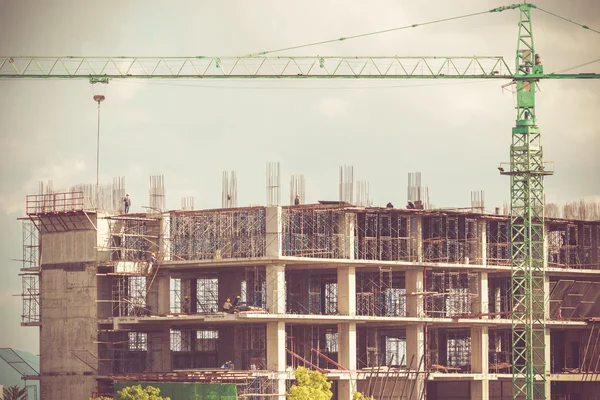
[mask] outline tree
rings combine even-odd
[[[25,388],[21,388],[17,385],[12,386],[4,388],[2,393],[3,395],[2,400],[23,400],[27,398],[27,389]]]
[[[376,399],[372,396],[367,397],[367,396],[362,393],[355,391],[354,390],[352,400],[374,400]]]
[[[160,389],[148,386],[143,390],[140,384],[136,386],[130,386],[123,389],[118,392],[115,399],[118,400],[170,400],[170,397],[160,397]],[[113,400],[113,399],[106,397],[100,397],[92,400]]]
[[[294,372],[296,383],[291,387],[286,395],[288,400],[330,400],[333,394],[330,389],[332,383],[327,381],[327,376],[317,371],[313,371],[304,367],[298,367]]]

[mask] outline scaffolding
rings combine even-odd
[[[554,221],[547,224],[548,252],[548,266],[562,268],[585,269],[596,269],[600,267],[600,225],[592,225],[591,223],[577,222],[562,222]]]
[[[23,325],[36,325],[41,322],[40,309],[40,289],[39,282],[40,260],[40,253],[39,232],[37,227],[32,221],[28,220],[22,223],[23,254],[21,270],[22,286],[21,296],[22,298],[22,306],[21,321]]]
[[[245,267],[245,287],[241,294],[245,295],[242,297],[245,301],[245,305],[266,309],[266,274],[265,267],[252,266],[252,267]]]
[[[382,316],[406,316],[406,300],[405,279],[404,272],[397,271],[395,272],[390,268],[385,268],[379,267],[378,272],[358,272],[356,275],[356,309],[357,315]]]
[[[467,328],[432,328],[428,330],[427,344],[428,362],[427,366],[432,372],[455,373],[471,373],[471,341],[470,330]]]
[[[479,291],[479,283],[478,274],[474,272],[450,271],[427,271],[426,276],[426,315],[433,317],[457,317],[455,316],[467,317],[475,312],[476,308],[473,305],[473,301],[477,298]]]
[[[379,328],[360,328],[357,332],[357,365],[359,369],[366,368],[371,368],[380,366],[397,367],[402,367],[406,366],[406,356],[407,352],[406,343],[406,330],[403,328],[393,328],[381,327]]]
[[[241,364],[241,369],[246,370],[266,370],[266,330],[264,325],[239,325],[234,327],[234,335],[237,341],[241,346],[240,358]]]
[[[338,314],[338,301],[337,297],[338,291],[337,278],[335,274],[328,271],[309,270],[311,271],[290,271],[286,272],[286,282],[294,282],[294,285],[287,285],[286,296],[287,313],[295,314]]]
[[[476,217],[471,217],[459,215],[436,215],[434,216],[424,216],[422,228],[423,232],[423,259],[427,262],[436,262],[459,263],[467,264],[472,263],[481,263],[481,257],[479,249],[480,239],[479,231]]]
[[[512,365],[512,344],[511,331],[507,329],[497,329],[489,331],[488,339],[489,337],[489,373],[499,374],[500,373],[510,373]]]
[[[148,295],[148,282],[145,276],[127,276],[121,275],[112,277],[112,305],[113,303],[112,314],[113,317],[134,316],[140,317],[149,315],[158,308],[158,304],[149,304],[150,297]]]
[[[356,250],[355,255],[357,259],[366,260],[399,261],[411,261],[411,232],[410,215],[396,211],[391,211],[386,209],[386,211],[379,210],[376,212],[370,212],[366,211],[357,213],[356,227],[355,231],[356,245]]]
[[[187,330],[177,329],[171,330],[170,337],[170,348],[172,356],[172,369],[179,369],[210,368],[218,368],[218,345],[219,333],[217,329],[204,328],[196,330]]]
[[[94,360],[94,364],[98,365],[97,372],[100,375],[114,375],[126,373],[136,373],[156,371],[163,371],[162,359],[163,347],[162,341],[150,341],[150,337],[151,333],[134,331],[100,331],[98,345],[98,357],[89,354]]]
[[[171,260],[196,260],[264,257],[266,249],[266,207],[250,207],[248,208],[226,209],[192,212],[175,212],[171,214],[170,227],[171,251]]]
[[[348,251],[348,233],[346,227],[346,212],[340,208],[313,206],[311,207],[282,207],[282,252],[284,256],[319,258],[349,258]]]
[[[490,220],[486,222],[486,261],[488,265],[510,265],[510,245],[509,220]]]
[[[297,175],[292,175],[290,179],[290,205],[294,205],[297,197],[300,204],[305,204],[306,201],[305,196],[305,178],[303,174]]]

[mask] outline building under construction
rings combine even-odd
[[[281,399],[293,380],[293,370],[300,365],[323,372],[332,382],[333,399],[350,400],[354,390],[382,399],[512,399],[512,377],[510,217],[477,209],[433,210],[420,206],[406,208],[357,206],[350,203],[353,190],[340,177],[340,201],[304,204],[304,179],[292,179],[293,193],[302,192],[300,205],[280,206],[277,170],[267,177],[267,206],[236,207],[235,175],[224,174],[223,209],[194,210],[192,200],[184,199],[182,210],[164,211],[164,185],[160,176],[151,179],[150,204],[146,213],[124,214],[120,209],[124,191],[121,181],[97,197],[111,198],[101,207],[90,205],[90,187],[28,196],[24,228],[23,323],[40,329],[40,380],[42,400],[84,399],[133,381],[176,385],[195,383],[228,384],[236,386],[239,399]],[[600,301],[600,221],[545,218],[545,347],[546,383],[554,400],[588,400],[600,398]],[[233,312],[222,312],[222,304],[239,296],[241,301]]]

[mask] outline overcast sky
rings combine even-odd
[[[509,200],[509,180],[497,173],[499,162],[508,161],[511,131],[515,118],[513,95],[501,89],[502,81],[317,81],[111,81],[109,85],[91,85],[85,81],[20,80],[0,82],[0,255],[0,319],[5,323],[0,335],[0,347],[12,347],[38,353],[37,328],[20,328],[20,282],[17,259],[22,255],[20,223],[16,219],[24,214],[24,195],[37,193],[38,181],[53,180],[55,188],[95,181],[96,105],[92,99],[94,93],[107,95],[102,107],[100,178],[106,183],[116,176],[125,176],[127,189],[134,201],[133,212],[148,204],[149,175],[164,173],[168,208],[179,208],[182,196],[194,196],[196,208],[219,207],[221,170],[238,170],[238,205],[265,203],[265,161],[282,162],[282,200],[288,199],[290,173],[305,174],[307,202],[337,198],[338,165],[354,165],[355,180],[369,180],[375,204],[405,205],[407,172],[421,171],[435,206],[469,206],[471,190],[485,190],[487,210]],[[150,56],[240,55],[477,12],[513,3],[505,0],[287,1],[274,0],[213,2],[187,1],[168,2],[128,1],[79,2],[63,1],[0,1],[0,55]],[[600,81],[543,81],[538,96],[538,120],[543,136],[545,159],[556,163],[556,175],[546,180],[547,201],[560,203],[581,198],[600,198]],[[518,11],[508,11],[294,51],[292,55],[504,56],[512,69],[517,41]],[[536,51],[541,55],[546,72],[554,72],[600,58],[600,35],[536,11],[533,15]],[[600,30],[600,4],[595,0],[541,0],[536,5]],[[599,62],[573,72],[600,72]]]

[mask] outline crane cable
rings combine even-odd
[[[366,33],[332,39],[300,45],[277,49],[248,54],[247,57],[255,57],[283,51],[292,50],[309,47],[353,39],[371,36],[396,31],[444,22],[472,17],[489,13],[503,11],[503,8],[498,8],[490,10],[474,13],[458,16],[435,20],[417,24],[412,24],[399,27]]]
[[[536,9],[553,16],[560,19],[578,26],[584,29],[600,34],[600,31],[594,29],[589,27],[589,26],[576,22],[564,17],[541,8],[537,7],[536,8]]]
[[[557,14],[551,12],[536,6],[536,9],[548,14],[557,18],[573,24],[587,30],[600,34],[600,31],[589,27],[589,26],[579,23]],[[554,72],[555,73],[562,73],[566,72],[585,66],[598,62],[600,62],[600,58],[593,60],[567,68]]]

